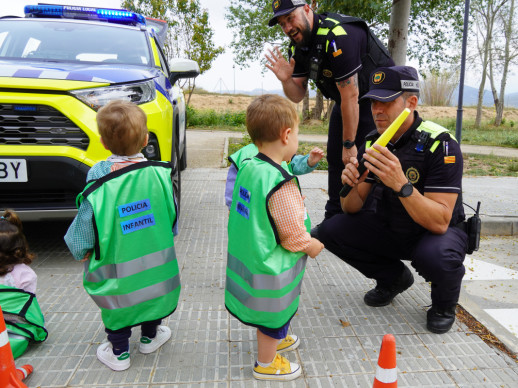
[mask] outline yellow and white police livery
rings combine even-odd
[[[170,161],[178,167],[173,180],[179,198],[180,170],[186,168],[185,135],[185,102],[183,93],[176,82],[179,78],[196,77],[200,72],[196,62],[185,59],[173,60],[170,67],[164,54],[163,45],[167,32],[167,22],[150,19],[129,11],[75,6],[51,5],[25,6],[25,17],[0,17],[0,209],[13,208],[26,219],[72,216],[75,211],[75,197],[84,188],[88,168],[109,155],[98,140],[99,136],[95,119],[97,110],[111,100],[120,99],[133,101],[147,113],[150,142],[143,152],[148,159]]]

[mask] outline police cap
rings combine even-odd
[[[419,92],[419,79],[417,71],[413,67],[407,66],[394,66],[390,67],[381,67],[375,70],[371,75],[369,81],[369,91],[363,96],[360,99],[368,98],[384,102],[389,102],[394,100],[404,92]]]
[[[298,7],[303,6],[307,4],[305,0],[272,0],[272,8],[274,15],[270,20],[268,24],[271,27],[277,24],[277,17],[291,13],[294,10]]]

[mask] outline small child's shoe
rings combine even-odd
[[[111,369],[115,371],[122,371],[128,369],[130,366],[130,356],[129,352],[124,352],[118,356],[113,353],[112,343],[106,342],[97,347],[97,357],[99,361],[107,366]]]
[[[294,335],[288,335],[278,344],[277,349],[277,353],[283,353],[288,351],[295,350],[300,344],[300,340],[298,336]]]
[[[144,354],[148,354],[153,352],[160,348],[164,343],[168,341],[171,336],[171,331],[168,326],[164,326],[158,325],[156,335],[154,338],[150,338],[143,336],[140,338],[139,351]]]
[[[267,367],[262,367],[256,362],[254,366],[253,372],[253,376],[257,379],[262,380],[275,380],[286,381],[293,380],[297,378],[301,375],[301,368],[299,364],[295,363],[291,363],[285,358],[278,354],[277,353],[274,359],[271,364]]]

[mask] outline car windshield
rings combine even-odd
[[[79,62],[120,63],[139,65],[149,65],[151,61],[148,47],[146,34],[141,30],[113,25],[101,25],[97,23],[70,22],[40,19],[36,20],[18,19],[20,20],[0,20],[0,59],[19,59],[51,61]]]

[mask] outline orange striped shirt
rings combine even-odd
[[[300,191],[294,179],[282,185],[271,197],[268,203],[268,207],[273,219],[278,232],[281,244],[284,248],[292,252],[297,252],[302,251],[308,248],[310,243],[311,237],[307,231],[304,222],[306,215],[306,211]]]

